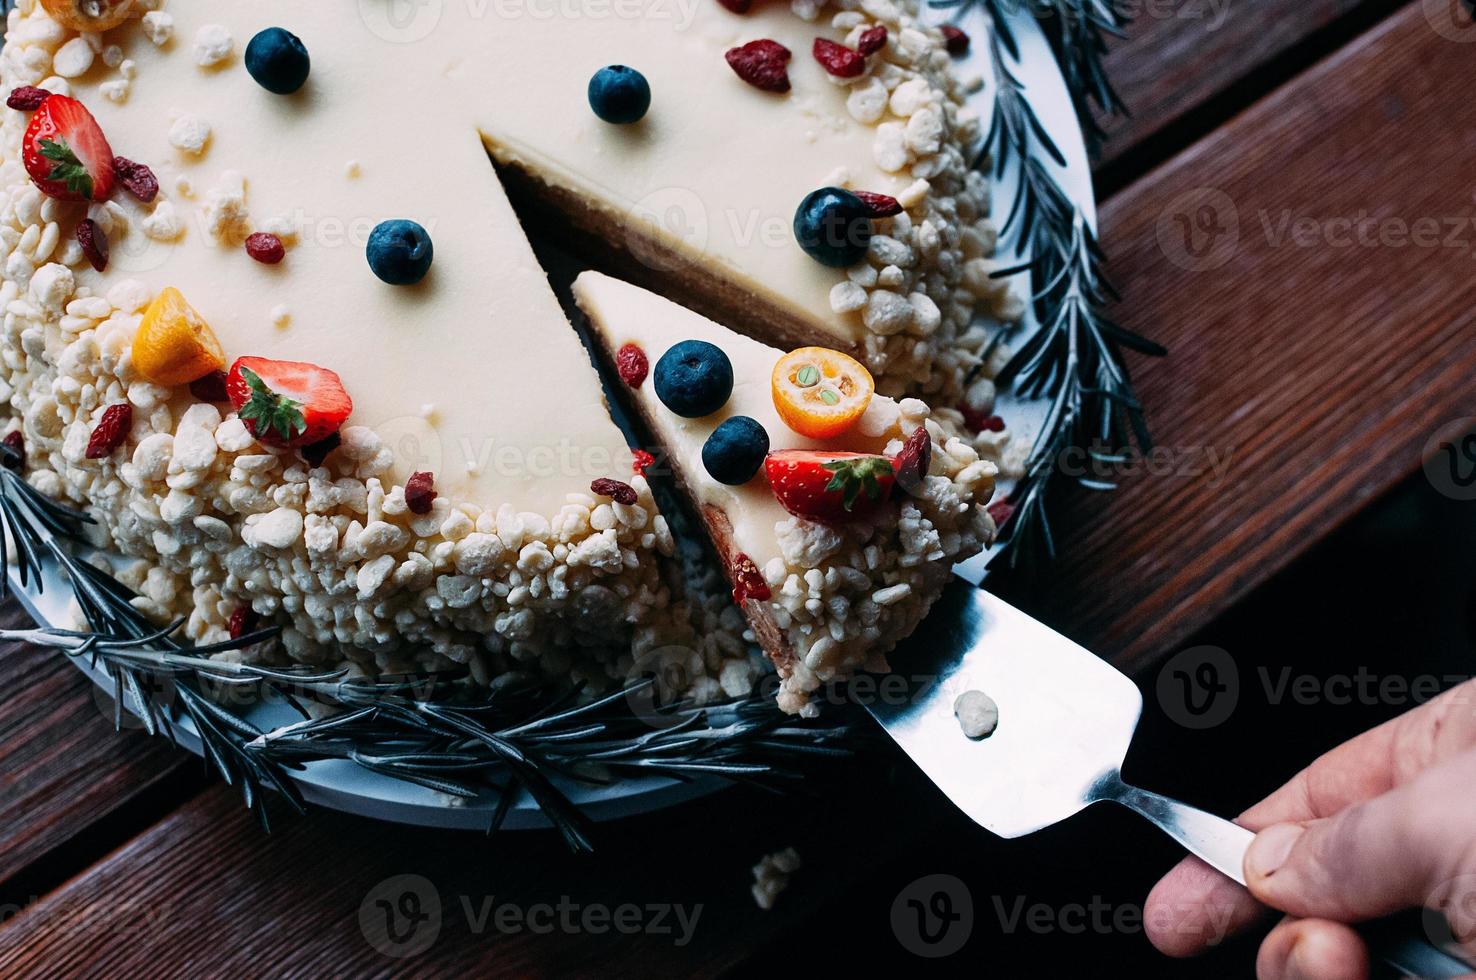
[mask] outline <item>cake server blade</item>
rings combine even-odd
[[[1131,787],[1119,773],[1142,711],[1142,696],[1132,680],[1094,654],[989,593],[956,577],[915,632],[892,657],[895,674],[879,680],[865,700],[867,709],[919,768],[970,818],[1002,838],[1019,837],[1050,826],[1101,800],[1117,803],[1145,817],[1216,869],[1243,885],[1242,859],[1254,834],[1240,826],[1167,797]],[[1380,958],[1411,976],[1438,978],[1465,976],[1472,968],[1407,929],[1378,924],[1364,932]],[[954,699],[971,689],[986,693],[999,708],[998,726],[989,737],[968,739],[954,714]]]

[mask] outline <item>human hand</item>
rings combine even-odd
[[[1236,821],[1257,833],[1245,857],[1246,890],[1193,857],[1185,859],[1155,886],[1145,909],[1146,930],[1155,947],[1171,956],[1193,956],[1229,933],[1244,930],[1270,907],[1288,915],[1262,942],[1256,972],[1264,980],[1360,980],[1368,974],[1368,950],[1349,924],[1424,905],[1443,912],[1470,953],[1476,940],[1476,681],[1470,681],[1330,751]]]

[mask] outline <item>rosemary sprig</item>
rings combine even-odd
[[[1067,84],[1090,151],[1095,155],[1105,134],[1095,119],[1094,109],[1109,114],[1126,112],[1103,67],[1107,36],[1120,34],[1128,18],[1117,0],[931,0],[935,6],[966,9],[979,2],[987,14],[994,87],[994,114],[975,166],[993,165],[996,180],[1013,164],[1020,170],[1019,188],[999,233],[1026,261],[993,273],[999,279],[1030,271],[1035,290],[1030,300],[1040,328],[1023,341],[994,381],[1002,389],[1010,388],[1025,398],[1050,398],[1049,410],[1027,460],[1024,475],[1011,494],[1012,515],[1003,524],[996,559],[1012,568],[1055,557],[1046,499],[1068,451],[1077,450],[1087,459],[1111,464],[1135,443],[1145,451],[1152,447],[1143,412],[1121,355],[1124,347],[1156,357],[1167,353],[1161,346],[1115,323],[1106,308],[1117,296],[1104,273],[1105,255],[1084,215],[1061,186],[1054,169],[1066,166],[1066,159],[1041,122],[1015,69],[1022,54],[1007,17],[1026,5],[1042,25]],[[1112,484],[1084,474],[1077,482],[1094,489],[1110,489]]]
[[[246,804],[269,827],[266,802],[271,789],[300,813],[306,806],[290,774],[312,760],[344,759],[375,773],[469,800],[499,794],[487,830],[498,830],[523,792],[529,795],[575,850],[592,849],[590,823],[555,781],[561,777],[587,783],[605,783],[622,775],[660,775],[682,780],[710,776],[762,785],[796,783],[811,760],[852,755],[867,728],[856,714],[842,709],[826,724],[799,723],[782,714],[765,691],[725,703],[655,705],[653,680],[639,680],[595,700],[571,686],[546,683],[476,690],[458,673],[361,679],[337,670],[282,669],[213,659],[219,654],[272,641],[278,630],[267,629],[215,644],[192,646],[176,638],[182,621],[158,628],[133,606],[134,593],[107,573],[71,553],[90,518],[49,500],[7,467],[0,469],[0,525],[16,549],[18,576],[40,589],[46,560],[58,563],[91,629],[38,628],[0,631],[0,638],[53,647],[105,670],[114,686],[115,724],[121,728],[125,706],[139,717],[147,732],[174,740],[182,718],[192,721],[208,765],[242,791]],[[221,702],[254,703],[271,697],[293,706],[302,719],[264,732]],[[0,443],[0,462],[19,463],[19,454]]]

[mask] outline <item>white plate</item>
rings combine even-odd
[[[446,796],[364,770],[348,760],[311,761],[294,777],[308,803],[373,818],[441,828],[484,830],[496,805],[496,796],[452,805]],[[1022,4],[1008,19],[1020,49],[1021,63],[1011,68],[1029,92],[1031,105],[1069,164],[1056,175],[1067,193],[1095,227],[1096,214],[1086,150],[1068,92],[1042,31]],[[608,820],[666,807],[722,788],[722,780],[707,779],[686,782],[660,777],[642,777],[601,786],[556,779],[556,783],[578,807],[595,820]],[[986,88],[969,99],[987,126],[992,108],[991,64],[983,6],[973,3],[967,10],[927,9],[924,19],[932,23],[957,23],[974,41],[969,54],[956,65],[961,74],[985,77]],[[10,571],[11,583],[20,600],[40,625],[67,621],[68,585],[52,562],[45,563],[44,592],[21,588]],[[1031,438],[1045,414],[1042,403],[1017,401],[1004,394],[999,402],[1018,438]],[[546,828],[549,823],[525,792],[508,813],[504,826],[509,829]],[[300,719],[287,705],[262,704],[250,709],[246,717],[265,731]],[[1011,165],[994,188],[994,211],[1002,219],[1019,183],[1019,166]],[[193,723],[186,717],[176,724],[180,743],[198,755],[202,749]],[[976,583],[984,577],[984,556],[959,566],[959,573]],[[77,659],[73,662],[111,695],[112,685],[104,673]],[[1029,295],[1029,275],[1021,274],[1014,286],[1023,295]],[[1019,257],[1002,248],[1000,259],[1013,265]],[[1029,318],[1022,329],[1026,334],[1037,326]]]

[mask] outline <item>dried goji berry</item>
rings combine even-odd
[[[872,218],[882,218],[894,216],[902,212],[903,208],[896,198],[888,195],[864,191],[853,191],[854,195],[865,204]]]
[[[814,57],[828,73],[837,77],[848,78],[860,76],[865,71],[865,61],[861,54],[854,50],[824,38],[816,38],[812,47],[812,53]]]
[[[138,199],[146,203],[152,202],[159,192],[159,182],[149,167],[120,156],[114,156],[113,169],[116,180]]]
[[[756,564],[745,554],[740,554],[733,560],[731,578],[733,585],[733,600],[740,606],[749,599],[768,600],[772,595],[771,590]]]
[[[340,446],[342,441],[340,433],[335,432],[322,439],[301,447],[300,451],[306,461],[313,467],[318,467],[322,466],[328,455]]]
[[[245,242],[245,248],[249,256],[253,259],[264,264],[279,264],[285,256],[285,247],[282,241],[277,235],[263,232],[257,232],[248,236]]]
[[[15,455],[6,454],[0,457],[0,463],[7,468],[18,471],[23,469],[26,461],[26,452],[23,435],[20,430],[15,430],[6,435],[0,442]]]
[[[413,513],[423,515],[431,512],[433,502],[439,494],[433,489],[434,479],[434,473],[420,471],[412,474],[405,484],[405,498],[407,506]]]
[[[131,404],[126,402],[109,405],[92,433],[85,451],[86,459],[100,459],[108,457],[126,438],[131,427],[133,408]]]
[[[884,47],[888,38],[888,31],[885,25],[877,25],[863,32],[858,40],[857,49],[862,56],[868,56],[878,51]]]
[[[256,627],[258,620],[257,613],[248,605],[243,605],[234,609],[228,622],[228,629],[231,640],[236,640],[252,632]]]
[[[956,26],[950,25],[945,25],[941,29],[947,51],[954,56],[961,56],[969,50],[970,40],[967,34]]]
[[[630,387],[638,388],[648,376],[649,364],[647,356],[639,344],[627,343],[620,348],[616,357],[617,372],[622,381]]]
[[[639,500],[635,489],[628,484],[609,478],[600,478],[593,481],[590,486],[591,492],[599,496],[609,497],[616,502],[625,505],[633,505]]]
[[[201,402],[212,403],[228,402],[227,377],[224,371],[215,370],[190,383],[189,388],[192,396]]]
[[[792,56],[789,49],[775,41],[767,39],[759,39],[731,49],[725,53],[725,58],[736,74],[746,82],[761,90],[779,93],[788,92],[791,86],[787,73],[787,64]]]
[[[84,218],[77,226],[75,235],[84,255],[95,270],[101,272],[105,270],[109,259],[109,250],[107,238],[99,225],[92,218]]]
[[[34,86],[20,86],[13,90],[7,98],[6,104],[9,108],[24,111],[35,111],[52,93]]]
[[[911,492],[921,485],[931,466],[932,440],[925,426],[919,426],[908,439],[893,464],[897,474],[897,482],[906,490]]]

